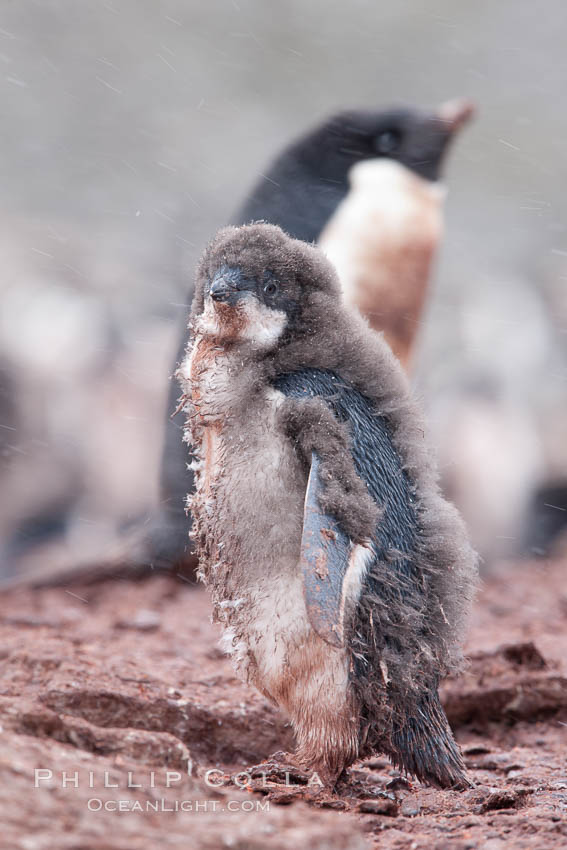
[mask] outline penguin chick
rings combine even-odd
[[[357,307],[373,329],[384,331],[385,337],[406,370],[409,366],[427,294],[432,264],[443,233],[443,204],[446,189],[437,180],[444,153],[456,130],[468,121],[474,109],[467,100],[455,100],[443,105],[418,138],[423,152],[428,146],[436,151],[435,168],[430,161],[427,172],[407,166],[401,154],[411,143],[400,130],[392,131],[391,157],[368,159],[355,164],[349,172],[350,190],[321,233],[318,244],[336,267],[347,302]],[[397,147],[400,153],[399,160],[393,155]]]
[[[445,194],[440,182],[445,156],[457,132],[473,114],[471,102],[457,98],[430,112],[404,107],[379,110],[347,110],[335,114],[286,146],[268,167],[232,220],[237,225],[259,220],[279,225],[292,236],[307,242],[318,240],[336,267],[347,299],[366,317],[373,328],[381,330],[406,367],[409,363],[428,286],[431,265],[442,230],[442,201]],[[168,400],[160,486],[161,518],[154,535],[154,562],[181,565],[189,557],[184,499],[191,486],[191,473],[186,469],[178,423],[170,417],[178,403],[177,385],[172,382]],[[176,366],[183,357],[186,333],[183,327],[175,362]]]
[[[475,582],[476,560],[457,512],[439,495],[433,463],[424,445],[422,422],[409,397],[406,378],[385,342],[355,312],[343,305],[336,273],[318,249],[288,237],[276,226],[258,224],[221,230],[206,251],[198,268],[186,357],[178,371],[184,394],[185,439],[192,447],[196,489],[190,503],[201,574],[212,593],[214,617],[224,628],[223,640],[241,676],[289,714],[298,741],[293,763],[331,785],[354,760],[382,750],[401,768],[425,782],[442,787],[467,787],[463,763],[438,697],[438,680],[460,664],[462,634]]]

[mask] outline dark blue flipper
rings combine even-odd
[[[350,449],[355,469],[381,512],[370,547],[355,545],[334,519],[321,510],[318,497],[325,482],[319,479],[319,458],[313,453],[306,498],[301,553],[305,598],[309,619],[316,633],[332,647],[345,646],[351,655],[350,682],[361,709],[361,743],[365,755],[379,751],[386,752],[396,765],[424,781],[440,787],[468,788],[464,764],[438,696],[438,683],[434,668],[428,678],[423,675],[421,645],[429,647],[433,639],[428,633],[429,604],[438,604],[420,563],[421,523],[418,494],[397,450],[388,416],[378,413],[371,401],[338,375],[324,370],[307,369],[278,376],[274,384],[288,399],[321,399],[340,423],[346,423],[350,437]],[[354,613],[352,634],[345,634],[345,602]],[[407,669],[418,678],[414,687]],[[390,721],[383,711],[386,705],[391,711]]]
[[[312,452],[312,461],[306,492],[300,562],[303,575],[305,602],[310,623],[317,634],[331,646],[339,648],[344,646],[344,617],[350,579],[357,577],[368,561],[366,555],[373,557],[373,550],[354,545],[348,536],[341,529],[337,519],[321,510],[319,499],[322,489],[319,472],[320,462],[317,452]]]

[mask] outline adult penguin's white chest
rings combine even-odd
[[[404,365],[408,362],[426,295],[432,262],[442,233],[442,204],[445,192],[439,184],[420,178],[408,169],[392,160],[368,160],[353,167],[349,176],[351,186],[348,195],[341,203],[321,234],[319,245],[336,267],[346,301],[356,307],[374,329],[384,331],[386,339]]]

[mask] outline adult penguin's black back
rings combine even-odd
[[[237,225],[260,221],[276,224],[292,237],[308,242],[317,241],[325,226],[349,191],[349,172],[360,161],[387,159],[398,163],[425,180],[435,182],[439,180],[446,152],[456,132],[469,118],[473,107],[466,101],[450,101],[434,113],[405,108],[397,108],[379,111],[351,110],[338,113],[298,138],[280,153],[257,182],[231,221]],[[182,443],[180,418],[171,418],[177,406],[178,392],[176,382],[172,381],[168,399],[160,485],[160,517],[153,533],[153,559],[156,566],[181,563],[191,554],[185,505],[187,493],[193,489],[192,471],[187,469],[185,449]],[[183,327],[175,365],[182,360],[186,333]]]

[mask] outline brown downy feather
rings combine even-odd
[[[297,314],[273,348],[263,352],[242,349],[242,369],[253,363],[255,389],[269,385],[279,375],[307,368],[333,371],[370,401],[377,415],[385,418],[394,447],[413,489],[419,535],[412,556],[412,576],[405,597],[395,593],[386,601],[363,592],[350,626],[348,648],[351,655],[351,689],[358,711],[358,752],[361,756],[381,748],[397,764],[425,781],[445,787],[466,785],[462,762],[437,696],[438,680],[461,666],[463,633],[476,582],[476,559],[459,514],[440,494],[435,464],[426,441],[423,419],[410,396],[406,376],[381,335],[370,330],[358,313],[342,304],[336,275],[330,264],[316,248],[287,237],[279,228],[269,225],[222,229],[210,244],[200,264],[192,313],[193,321],[203,310],[205,285],[221,266],[239,266],[251,277],[262,275],[267,268],[286,288],[286,293],[299,304]],[[363,483],[354,475],[348,452],[348,435],[319,401],[289,405],[279,418],[280,426],[304,456],[312,446],[317,446],[332,484],[326,494],[326,508],[340,518],[354,541],[366,537],[381,508],[370,503]],[[386,650],[380,646],[380,616],[395,639]],[[377,564],[378,577],[387,581],[387,565]],[[367,669],[362,675],[356,659],[364,657]],[[351,753],[344,766],[354,759]]]

